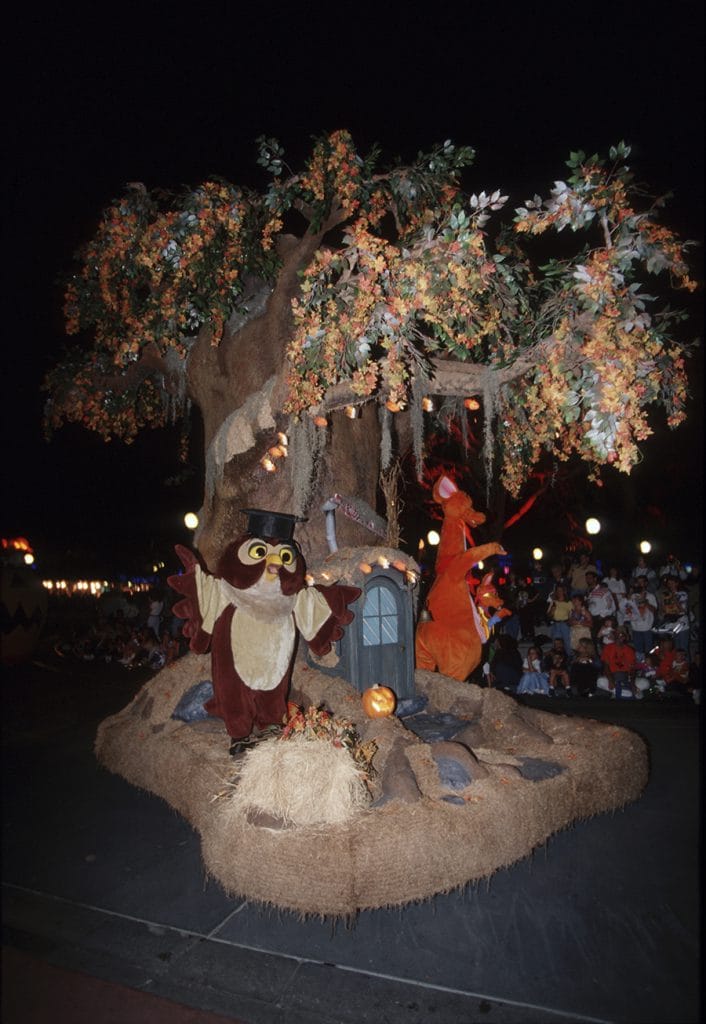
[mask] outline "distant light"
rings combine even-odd
[[[475,411],[480,409],[480,405],[478,401],[474,398],[468,398],[464,400],[464,404],[465,408],[471,411]]]
[[[639,548],[640,552],[645,555],[650,553],[652,549],[652,546],[650,542],[646,540],[640,541]]]
[[[427,542],[433,546],[437,546],[440,542],[440,536],[438,532],[434,530],[430,530],[427,535]]]
[[[34,555],[30,552],[26,552],[23,557],[23,560],[26,565],[32,565],[35,560]]]
[[[532,552],[532,556],[535,561],[541,561],[543,557],[543,551],[540,547],[535,547]]]
[[[484,563],[481,559],[480,561],[476,563],[476,567],[481,570],[485,568]]]
[[[595,535],[599,533],[601,529],[601,524],[599,520],[593,517],[591,517],[586,520],[585,525],[586,532],[590,535]]]
[[[684,571],[688,574],[690,574],[693,570],[693,566],[690,564],[684,564],[683,567]]]
[[[184,517],[184,523],[187,528],[191,530],[195,530],[199,524],[199,520],[197,515],[192,512],[187,512]]]

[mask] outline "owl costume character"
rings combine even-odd
[[[306,587],[305,564],[300,550],[292,538],[297,516],[248,509],[248,530],[229,545],[218,562],[215,575],[205,570],[192,552],[178,544],[175,549],[185,567],[184,574],[169,577],[168,582],[184,598],[173,607],[176,615],[186,620],[182,631],[196,654],[211,651],[214,697],[204,705],[208,713],[223,718],[231,740],[231,754],[239,753],[254,735],[283,722],[298,636],[300,632],[316,655],[325,655],[355,615],[347,607],[362,593],[358,588],[340,585]]]

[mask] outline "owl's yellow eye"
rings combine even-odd
[[[296,559],[296,553],[293,548],[283,547],[280,550],[280,557],[283,565],[286,566],[292,565]]]
[[[249,557],[257,561],[261,560],[266,557],[268,548],[262,541],[255,541],[248,548],[247,553]]]

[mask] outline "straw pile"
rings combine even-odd
[[[368,807],[371,798],[362,776],[348,750],[324,740],[314,740],[295,736],[287,740],[269,739],[247,752],[237,778],[231,807],[238,812],[261,812],[281,821],[284,826],[341,823]]]
[[[205,868],[230,894],[309,914],[349,917],[359,910],[419,901],[488,876],[528,854],[551,835],[578,820],[621,807],[640,796],[648,779],[647,751],[641,738],[628,730],[590,720],[548,713],[523,707],[504,694],[424,672],[416,673],[417,691],[427,697],[429,713],[450,712],[461,720],[458,734],[443,743],[424,743],[395,718],[367,720],[354,687],[298,663],[295,667],[292,699],[304,706],[325,704],[334,714],[354,722],[362,741],[376,743],[371,803],[362,808],[354,800],[339,820],[320,822],[333,813],[321,794],[321,766],[283,765],[281,777],[292,775],[277,799],[277,814],[257,810],[271,805],[272,796],[256,797],[243,786],[245,759],[236,763],[228,754],[228,738],[220,719],[187,723],[170,717],[187,690],[209,676],[209,656],[189,655],[154,677],[124,710],[100,723],[95,752],[103,766],[166,800],[200,832]],[[257,754],[276,744],[266,740],[247,755],[248,763]],[[308,823],[303,816],[314,792],[317,806]],[[460,768],[454,777],[445,771],[450,763]],[[292,791],[306,807],[293,806]]]

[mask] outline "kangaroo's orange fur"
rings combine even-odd
[[[468,529],[485,523],[485,515],[474,508],[470,497],[459,489],[448,477],[441,476],[434,487],[433,496],[442,508],[444,516],[436,562],[436,577],[425,603],[433,618],[419,623],[416,633],[415,649],[417,667],[441,673],[464,682],[480,662],[483,642],[481,635],[483,628],[466,579],[467,574],[471,568],[492,555],[506,553],[499,542],[467,547],[467,539],[472,543]],[[484,610],[502,608],[503,603],[492,583],[492,572],[484,576],[476,594],[476,602]]]

